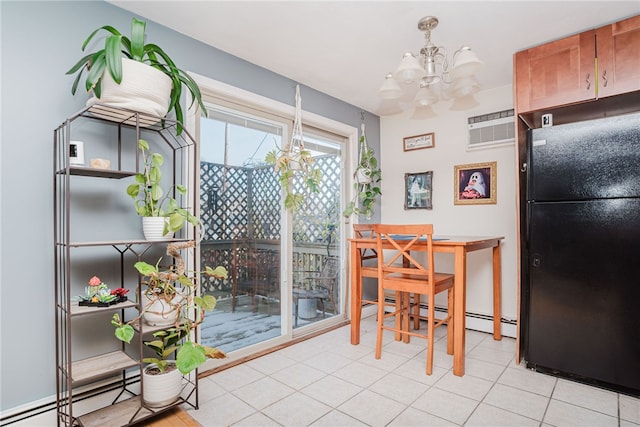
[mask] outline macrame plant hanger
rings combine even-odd
[[[299,85],[296,85],[295,104],[295,114],[291,142],[289,148],[289,152],[295,159],[295,156],[300,154],[304,149],[304,141],[302,129],[302,123],[301,114],[302,114],[300,89]]]
[[[368,151],[369,148],[366,137],[365,125],[364,112],[361,112],[361,135],[359,139],[359,150],[358,163],[354,177],[359,186],[371,182],[371,179],[368,174],[364,173],[367,172],[359,167],[362,163],[364,153]]]

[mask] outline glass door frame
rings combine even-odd
[[[292,265],[293,241],[290,237],[292,232],[292,215],[281,205],[281,212],[284,228],[287,239],[283,239],[281,263],[282,336],[234,352],[230,359],[207,362],[201,369],[202,371],[231,362],[288,342],[294,339],[317,332],[350,319],[348,292],[349,277],[347,239],[352,236],[352,230],[348,227],[349,221],[340,220],[342,242],[339,249],[341,262],[340,275],[340,300],[343,308],[342,315],[331,317],[302,328],[293,329],[292,312]],[[207,96],[225,103],[237,104],[239,108],[249,108],[264,111],[271,115],[281,116],[284,120],[293,122],[295,111],[294,107],[194,73],[189,73],[199,85],[203,96]],[[314,113],[303,110],[303,124],[341,136],[346,142],[342,152],[343,176],[340,206],[342,210],[354,192],[352,175],[357,160],[358,138],[358,128]],[[200,112],[193,108],[188,110],[185,119],[185,127],[194,136],[199,148],[200,138]],[[199,168],[196,164],[193,170],[199,173]],[[295,94],[295,87],[291,86],[291,93]]]

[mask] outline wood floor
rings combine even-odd
[[[202,427],[202,425],[194,419],[185,411],[181,407],[177,407],[148,421],[140,424],[149,427]]]

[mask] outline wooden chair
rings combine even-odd
[[[365,265],[365,261],[374,259],[377,260],[378,255],[375,249],[366,248],[361,250],[361,261],[360,274],[362,278],[373,278],[377,280],[378,274],[377,265]],[[354,237],[359,238],[375,238],[374,225],[376,224],[353,224],[354,233]],[[414,305],[417,309],[418,313],[414,315],[414,329],[419,329],[419,314],[420,298],[417,294],[414,298]],[[398,302],[398,297],[394,294],[387,293],[383,300],[387,306],[395,306],[396,304],[392,302],[386,302],[389,300]],[[361,300],[362,304],[369,304],[378,305],[379,298],[369,300],[364,298],[364,288],[361,291]]]
[[[434,227],[430,224],[422,225],[395,225],[377,224],[374,228],[377,241],[378,267],[378,287],[380,296],[386,291],[395,291],[400,293],[400,303],[394,312],[385,314],[383,304],[378,305],[377,337],[375,359],[381,358],[383,331],[389,330],[406,337],[415,336],[428,339],[426,373],[431,376],[433,364],[434,330],[443,324],[447,324],[447,354],[453,354],[453,332],[454,274],[435,273],[432,235]],[[411,331],[409,327],[409,321],[411,314],[410,294],[425,295],[428,303],[427,330],[426,335],[419,330]],[[445,290],[448,294],[447,316],[437,320],[435,316],[435,295]],[[397,319],[393,326],[385,325],[384,320],[392,316]],[[426,255],[426,262],[419,261],[423,256],[416,256],[417,252]],[[383,243],[392,248],[383,250]]]
[[[365,265],[365,261],[375,259],[377,259],[377,251],[373,249],[364,248],[366,249],[361,249],[361,263],[360,270],[362,278],[372,278],[377,279],[378,274],[377,265]],[[375,238],[374,228],[374,224],[353,224],[354,233],[354,237],[359,238]],[[364,291],[362,291],[361,300],[363,304],[377,304],[379,299],[371,300],[364,299]]]

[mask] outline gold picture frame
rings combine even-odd
[[[403,148],[404,152],[421,149],[432,148],[435,146],[435,135],[433,132],[424,134],[407,137],[403,138]]]
[[[454,205],[460,205],[491,204],[497,204],[497,162],[490,162],[459,165],[454,166]]]

